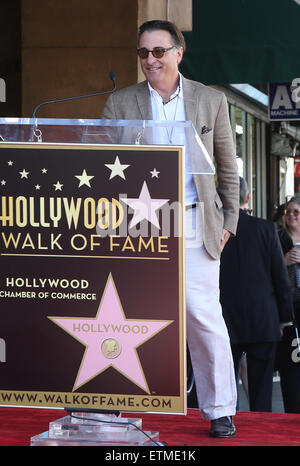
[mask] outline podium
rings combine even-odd
[[[0,275],[1,324],[0,329],[0,406],[51,408],[68,411],[68,415],[51,424],[48,431],[32,438],[31,445],[161,445],[158,432],[144,432],[139,418],[126,418],[126,413],[186,413],[186,360],[184,252],[185,210],[184,194],[185,176],[196,174],[214,174],[214,166],[191,122],[148,121],[26,119],[0,118],[0,190],[1,194]]]

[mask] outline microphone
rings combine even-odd
[[[36,118],[36,114],[40,107],[48,104],[76,100],[84,98],[93,97],[95,96],[108,94],[114,92],[116,89],[115,71],[110,71],[109,76],[113,83],[113,87],[111,90],[98,92],[94,93],[76,96],[58,99],[42,102],[35,107],[33,111],[31,119],[32,118]]]

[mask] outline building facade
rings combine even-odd
[[[126,87],[143,79],[136,55],[136,38],[138,26],[144,21],[155,18],[168,19],[177,23],[185,35],[187,47],[181,70],[186,77],[223,90],[227,96],[240,173],[248,180],[252,196],[251,207],[256,215],[271,219],[278,206],[300,189],[299,134],[297,123],[271,122],[268,117],[268,82],[289,82],[300,74],[300,5],[293,0],[267,2],[256,0],[231,0],[227,2],[216,0],[207,3],[203,0],[119,0],[113,3],[108,0],[65,0],[61,2],[54,0],[2,0],[1,5],[0,26],[0,116],[30,117],[37,104],[50,100],[107,90],[111,87],[109,72],[115,70],[118,89]],[[41,118],[99,118],[107,96],[100,96],[95,98],[42,106],[37,116]],[[260,91],[260,95],[248,93],[249,88]],[[234,83],[247,83],[240,86]]]

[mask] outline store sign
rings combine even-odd
[[[292,120],[300,120],[300,78],[296,78],[290,83],[269,83],[269,118],[271,121]]]

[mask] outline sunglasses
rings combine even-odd
[[[300,213],[300,211],[295,209],[289,209],[285,210],[285,215],[289,215],[294,214],[296,216],[298,216]]]
[[[170,50],[174,48],[178,48],[176,46],[172,46],[168,48],[160,47],[154,47],[154,49],[152,50],[147,50],[149,49],[142,47],[144,48],[137,49],[137,53],[140,58],[144,59],[148,58],[149,53],[151,52],[154,58],[162,58],[165,53]]]

